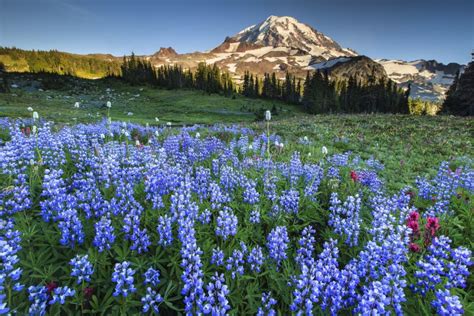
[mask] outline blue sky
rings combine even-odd
[[[278,1],[238,0],[203,1],[195,0],[182,1],[178,0],[168,1],[148,0],[144,1],[104,0],[0,0],[0,46],[14,46],[26,49],[55,49],[76,53],[111,53],[115,55],[128,54],[133,51],[138,54],[151,54],[163,46],[172,46],[180,53],[212,49],[223,41],[226,36],[235,34],[245,27],[262,21],[270,15],[285,15],[292,16],[331,37],[344,47],[348,47],[373,58],[388,58],[409,60],[422,59],[435,59],[441,62],[453,62],[468,63],[474,44],[474,0],[399,0],[395,1],[379,0],[296,0]]]

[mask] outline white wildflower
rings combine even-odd
[[[266,121],[270,121],[271,119],[271,111],[267,110],[266,109],[265,115],[265,119]]]
[[[321,150],[323,155],[327,155],[328,154],[328,150],[326,146],[323,146]]]

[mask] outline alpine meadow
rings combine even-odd
[[[474,4],[467,0],[410,2],[327,0],[223,1],[0,0],[0,315],[252,315],[263,316],[306,315],[474,315],[474,119],[474,54],[472,38]]]

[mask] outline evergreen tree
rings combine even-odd
[[[470,116],[474,115],[474,61],[468,64],[464,71],[460,76],[455,78],[452,85],[447,92],[447,96],[442,106],[442,112],[454,115],[466,116]]]

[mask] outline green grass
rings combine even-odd
[[[385,170],[379,173],[390,193],[409,185],[414,185],[417,176],[434,175],[441,161],[449,161],[452,167],[459,165],[472,165],[473,151],[474,120],[468,118],[395,115],[304,115],[296,107],[274,102],[283,111],[270,122],[270,132],[282,136],[285,146],[281,151],[272,146],[271,155],[274,160],[288,162],[294,151],[299,151],[304,162],[319,163],[323,157],[321,146],[327,146],[330,155],[350,151],[364,159],[372,156],[385,164]],[[169,121],[177,123],[241,123],[259,132],[266,132],[266,123],[254,121],[254,114],[241,108],[272,108],[273,102],[238,97],[231,99],[216,95],[207,95],[197,91],[173,91],[155,89],[150,87],[132,87],[113,80],[101,80],[97,81],[77,80],[77,85],[64,90],[34,91],[15,89],[11,93],[0,95],[0,115],[12,117],[29,117],[28,106],[33,107],[42,116],[60,123],[87,122],[97,121],[106,114],[105,101],[112,100],[111,119],[156,124],[154,117],[159,117],[162,123]],[[17,223],[25,243],[20,259],[25,267],[29,285],[56,280],[65,284],[70,283],[68,260],[78,252],[89,253],[96,263],[97,271],[93,278],[97,298],[90,304],[96,312],[118,313],[118,301],[111,297],[113,286],[110,279],[114,262],[129,259],[143,272],[151,263],[158,266],[162,273],[161,291],[170,305],[159,307],[171,314],[174,307],[181,308],[179,258],[178,248],[164,250],[155,246],[152,252],[140,257],[130,253],[127,242],[117,242],[109,253],[98,254],[88,247],[72,250],[58,245],[58,232],[55,227],[32,216],[33,212],[17,214]],[[249,275],[235,281],[228,278],[231,303],[235,313],[255,313],[262,289],[270,288],[278,293],[286,309],[291,300],[291,289],[286,283],[293,268],[287,266],[285,276],[274,270],[255,278]],[[341,168],[342,181],[337,188],[328,182],[322,184],[318,204],[303,199],[299,221],[290,220],[288,226],[295,240],[304,225],[317,224],[318,254],[322,241],[331,236],[331,229],[326,225],[329,193],[336,191],[343,195],[360,193],[360,188],[349,179],[350,168]],[[473,201],[471,195],[462,192],[451,200],[454,215],[442,219],[439,234],[449,236],[455,246],[463,246],[472,249],[474,245]],[[264,245],[267,231],[242,224],[251,208],[243,204],[240,191],[230,206],[238,212],[242,226],[238,238]],[[427,315],[433,312],[429,304],[432,297],[422,300],[406,288],[407,300],[405,312],[411,315]],[[198,230],[199,242],[203,249],[207,280],[212,268],[207,265],[215,236],[213,231],[202,225]],[[473,315],[473,276],[471,273],[466,290],[456,290],[462,299],[466,314]],[[410,254],[407,270],[409,283],[413,282],[413,271],[422,254]],[[148,217],[143,222],[149,232],[155,232],[157,214],[147,209]],[[341,259],[344,263],[361,249],[351,249],[341,244]],[[23,292],[14,302],[22,312],[29,305]],[[34,211],[38,210],[40,179],[34,181]],[[416,198],[413,205],[421,211],[434,202]],[[78,315],[79,296],[65,307],[71,314],[74,309]],[[84,221],[89,244],[93,233],[92,221]],[[75,161],[68,161],[63,167],[68,174],[73,174]],[[218,138],[228,141],[234,136],[224,132],[213,133]],[[144,201],[143,185],[136,186],[136,195],[139,200]],[[130,310],[138,310],[138,294],[130,304]],[[167,129],[160,136],[160,142],[170,133],[175,133],[177,129]],[[306,135],[311,145],[300,144],[299,139]],[[254,178],[262,177],[259,171],[251,170],[249,175]],[[5,131],[0,130],[0,139],[9,138]],[[227,245],[227,256],[237,244]],[[78,110],[72,107],[79,100],[83,106]],[[204,136],[210,131],[204,127],[198,131]],[[41,176],[43,167],[31,170]],[[6,187],[12,184],[4,177],[2,185]],[[261,204],[262,211],[270,209],[269,205]],[[107,87],[112,90],[110,96],[105,97]],[[257,154],[248,159],[262,159]],[[361,238],[366,242],[368,237],[366,232]],[[57,306],[49,313],[60,312]],[[116,227],[123,225],[121,221],[114,223]],[[288,257],[294,257],[294,250]],[[131,117],[126,112],[134,112]],[[105,191],[104,196],[112,191]]]
[[[449,161],[455,164],[460,160],[473,158],[474,154],[473,148],[474,120],[467,118],[443,116],[375,115],[318,115],[295,118],[291,118],[278,122],[272,122],[269,130],[282,136],[288,143],[285,151],[289,154],[296,150],[301,151],[302,155],[307,155],[309,151],[313,155],[307,159],[318,159],[321,155],[321,146],[327,146],[330,154],[351,151],[365,159],[372,156],[384,163],[387,171],[383,173],[389,189],[397,190],[408,184],[413,183],[417,175],[434,174],[442,161]],[[312,146],[304,146],[297,144],[296,140],[306,135],[312,142]],[[261,124],[255,124],[250,126],[262,131],[266,128]]]
[[[191,124],[240,123],[245,124],[259,131],[265,131],[265,126],[260,122],[255,122],[254,110],[272,108],[275,104],[280,114],[272,117],[271,132],[281,135],[287,142],[284,152],[289,155],[295,150],[300,151],[306,156],[310,150],[313,158],[318,158],[322,146],[326,146],[331,153],[351,150],[365,158],[373,156],[384,163],[387,168],[386,178],[390,189],[397,190],[414,180],[417,175],[428,173],[433,174],[441,162],[458,160],[463,157],[473,158],[472,137],[474,133],[474,123],[473,119],[445,116],[369,115],[306,115],[296,106],[286,104],[282,102],[240,97],[228,98],[215,94],[209,95],[201,91],[189,90],[167,90],[146,86],[131,86],[114,79],[88,80],[64,77],[64,88],[53,90],[40,91],[26,87],[35,81],[40,84],[38,76],[33,75],[13,74],[9,84],[18,83],[22,87],[0,95],[0,116],[17,117],[30,117],[31,113],[27,109],[30,105],[43,117],[59,123],[93,122],[101,119],[108,113],[104,105],[109,99],[112,103],[111,118],[116,120],[155,124],[155,117],[159,117],[161,125],[168,121],[178,124]],[[313,142],[313,146],[302,146],[297,144],[296,140],[306,135]],[[73,105],[78,100],[81,104],[80,109],[75,109]],[[132,117],[126,114],[132,112]]]
[[[165,122],[192,124],[197,123],[205,124],[239,122],[251,122],[255,120],[254,110],[277,108],[280,114],[274,118],[304,115],[299,108],[282,102],[258,99],[251,99],[238,96],[230,98],[215,94],[210,95],[201,91],[191,90],[168,90],[147,86],[131,86],[114,79],[88,80],[64,77],[69,81],[65,89],[41,91],[23,86],[31,83],[31,79],[23,80],[20,74],[8,80],[12,84],[18,82],[21,88],[14,89],[9,93],[0,94],[0,116],[19,117],[26,117],[31,115],[26,108],[33,107],[42,117],[62,123],[73,122],[89,122],[96,121],[106,115],[105,103],[110,100],[112,104],[111,115],[112,119],[129,121],[139,123],[154,123],[156,117]],[[81,102],[81,109],[73,108],[75,102]],[[132,111],[132,116],[126,115]]]

